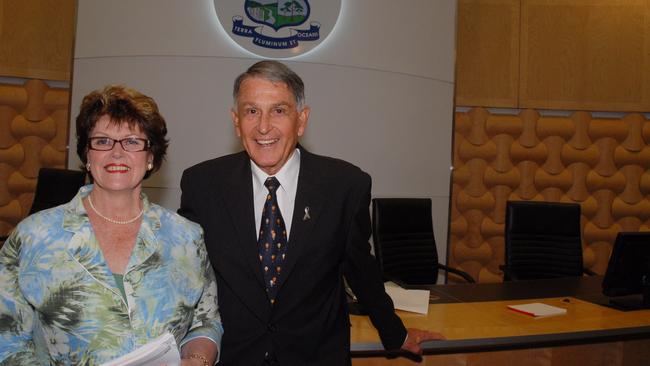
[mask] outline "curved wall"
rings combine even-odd
[[[313,152],[342,158],[358,165],[373,176],[373,196],[432,197],[434,204],[434,223],[441,258],[445,257],[452,137],[454,45],[456,1],[411,0],[406,2],[382,0],[343,0],[338,26],[321,47],[285,62],[302,76],[306,84],[307,102],[312,108],[310,123],[302,143]],[[233,79],[258,59],[232,42],[220,26],[211,0],[193,1],[161,0],[117,1],[79,1],[76,46],[73,77],[71,122],[76,115],[82,96],[109,83],[124,83],[155,98],[168,122],[171,142],[168,158],[161,171],[146,182],[147,192],[153,199],[174,210],[180,198],[179,180],[184,168],[206,159],[241,150],[230,121],[231,91]],[[77,157],[71,154],[69,166],[78,166]],[[74,138],[74,126],[71,127],[71,145]]]

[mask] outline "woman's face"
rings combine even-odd
[[[149,151],[125,151],[119,142],[115,142],[111,150],[103,151],[89,149],[92,145],[88,144],[87,161],[90,165],[90,171],[94,181],[95,187],[105,191],[120,192],[131,191],[135,189],[139,190],[144,176],[147,170],[147,166],[153,157]],[[93,129],[89,134],[90,138],[106,137],[115,140],[131,138],[148,139],[145,135],[136,124],[132,130],[126,122],[117,124],[111,122],[110,118],[105,115],[100,118]],[[110,145],[110,140],[99,140],[98,144]]]

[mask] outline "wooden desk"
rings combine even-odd
[[[398,311],[406,326],[435,330],[444,334],[449,340],[425,343],[425,354],[422,365],[580,365],[645,365],[650,363],[650,310],[623,312],[582,300],[578,297],[596,297],[600,292],[600,278],[579,278],[570,280],[532,281],[528,283],[457,285],[430,287],[436,300],[429,307],[428,316]],[[351,316],[353,365],[412,365],[419,364],[403,358],[387,359],[374,328],[366,316]],[[542,302],[567,309],[566,315],[538,319],[508,310],[505,305],[530,302]],[[544,297],[530,297],[535,293],[544,294]],[[547,296],[560,293],[558,297]]]

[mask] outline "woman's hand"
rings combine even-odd
[[[218,354],[217,346],[214,342],[206,338],[195,338],[184,345],[181,350],[181,366],[213,366]]]
[[[204,364],[202,360],[200,359],[195,359],[181,359],[181,366],[203,366]]]

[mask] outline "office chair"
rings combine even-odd
[[[45,209],[51,208],[70,201],[77,193],[80,187],[84,186],[86,174],[84,171],[76,171],[63,169],[47,168],[42,168],[39,170],[33,203],[28,214],[29,215]],[[0,243],[4,243],[8,236],[0,236]]]
[[[29,211],[29,215],[45,209],[51,208],[70,201],[77,193],[80,187],[84,186],[86,174],[84,171],[77,171],[64,169],[46,168],[41,168],[38,175],[36,188],[33,203]]]
[[[525,201],[508,201],[506,205],[505,232],[505,265],[500,267],[504,274],[504,281],[582,276],[583,272],[592,275],[591,271],[583,268],[583,260],[580,223],[581,209],[580,205],[575,203],[541,202]]]
[[[374,198],[372,202],[372,227],[374,251],[385,280],[390,280],[401,284],[410,285],[433,284],[437,282],[438,272],[441,268],[448,273],[453,273],[461,277],[467,282],[474,283],[474,279],[464,271],[446,266],[438,262],[438,258],[432,222],[431,199],[409,198]]]

